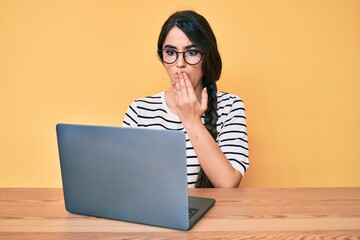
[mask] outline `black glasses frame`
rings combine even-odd
[[[191,49],[181,52],[175,51],[177,50],[169,49],[160,49],[162,50],[158,50],[158,53],[160,58],[163,63],[168,64],[172,64],[176,62],[178,58],[180,52],[181,53],[182,53],[184,61],[188,64],[191,65],[195,65],[199,64],[202,60],[204,55],[205,54],[198,50]],[[189,52],[190,51],[197,51],[200,55],[201,56],[199,61],[196,64],[187,62],[186,58],[185,57],[185,53]],[[166,50],[170,50],[175,52],[176,53],[176,57],[174,61],[172,62],[168,62],[164,61],[163,56],[163,51]]]

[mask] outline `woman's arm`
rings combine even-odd
[[[173,88],[177,109],[177,113],[187,132],[189,138],[197,155],[197,157],[204,171],[212,183],[214,187],[238,187],[242,178],[242,174],[233,167],[225,155],[221,150],[211,135],[201,121],[201,117],[207,108],[207,100],[208,98],[206,89],[203,89],[200,100],[196,95],[188,77],[185,73],[179,76],[179,81],[174,84],[174,90]]]

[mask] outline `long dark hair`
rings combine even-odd
[[[202,81],[203,87],[206,87],[208,92],[208,106],[205,115],[205,126],[216,142],[218,133],[216,128],[218,119],[217,108],[217,88],[216,81],[218,81],[220,77],[222,68],[222,62],[218,50],[216,38],[207,20],[199,14],[193,11],[178,11],[171,15],[163,25],[158,40],[158,52],[163,48],[163,44],[170,30],[175,26],[182,30],[192,42],[196,46],[204,53],[204,56],[202,66],[203,76]],[[214,187],[204,172],[201,167],[195,186],[196,188],[203,188]]]

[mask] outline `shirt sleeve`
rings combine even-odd
[[[137,127],[138,125],[138,115],[137,108],[135,100],[128,108],[126,112],[123,120],[122,127]]]
[[[249,165],[248,148],[248,142],[246,122],[245,109],[243,101],[238,97],[234,95],[233,102],[227,106],[229,106],[227,112],[223,118],[223,124],[219,132],[217,141],[220,148],[235,169],[236,169],[243,175],[244,175]]]

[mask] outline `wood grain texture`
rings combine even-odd
[[[190,195],[215,198],[217,201],[214,207],[188,232],[124,222],[72,214],[67,212],[64,207],[62,189],[10,189],[2,188],[0,192],[0,239],[360,239],[360,188],[308,188],[286,189],[189,189]]]

